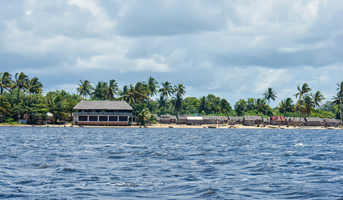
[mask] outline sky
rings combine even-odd
[[[159,82],[170,81],[172,85],[183,84],[186,88],[187,96],[200,97],[211,94],[227,99],[232,106],[240,99],[255,98],[262,98],[264,91],[271,86],[277,94],[276,102],[271,102],[271,106],[277,106],[281,100],[294,95],[297,91],[297,86],[307,82],[314,91],[321,91],[328,101],[336,94],[337,83],[343,81],[343,0],[233,0],[229,1],[215,0],[124,0],[0,0],[0,72],[9,71],[13,76],[18,72],[23,72],[31,78],[38,77],[44,86],[44,91],[61,89],[74,94],[80,80],[88,80],[93,83],[114,79],[122,86],[140,81],[146,81],[151,75]]]

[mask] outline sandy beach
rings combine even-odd
[[[343,127],[335,127],[313,126],[300,126],[302,127],[296,126],[292,126],[280,125],[282,126],[275,125],[271,125],[249,126],[245,126],[240,124],[234,125],[214,125],[216,124],[210,125],[209,124],[203,125],[192,125],[164,124],[155,124],[149,125],[145,127],[140,125],[124,126],[83,126],[73,125],[70,123],[68,123],[64,125],[26,125],[22,124],[18,125],[6,124],[0,124],[0,127],[62,127],[60,128],[67,127],[72,127],[105,128],[177,128],[198,129],[210,128],[219,129],[304,129],[319,130],[332,129],[339,130],[343,130]]]

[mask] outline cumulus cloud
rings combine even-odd
[[[187,95],[199,97],[211,93],[228,99],[232,104],[240,98],[260,98],[267,87],[272,87],[278,94],[278,102],[282,99],[293,96],[297,85],[306,82],[315,90],[321,90],[329,100],[335,93],[336,83],[342,81],[343,55],[343,2],[332,0],[301,0],[296,2],[287,0],[276,1],[270,0],[215,1],[193,0],[188,1],[174,0],[161,1],[155,0],[139,1],[63,0],[50,1],[32,0],[17,0],[4,2],[0,8],[0,71],[8,71],[13,74],[22,71],[31,76],[38,76],[47,90],[66,87],[72,92],[80,79],[94,82],[102,80],[116,79],[121,85],[145,80],[151,75],[159,81],[169,81],[174,84],[183,83],[187,88]]]

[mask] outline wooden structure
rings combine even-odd
[[[202,125],[204,121],[202,116],[189,116],[191,117],[187,117],[187,124],[190,125]]]
[[[338,119],[324,119],[326,126],[331,127],[336,127],[341,125],[341,121]]]
[[[130,125],[132,121],[132,114],[133,110],[131,106],[127,102],[123,101],[80,101],[74,108],[74,120],[76,124],[81,125],[99,125],[103,126],[105,125],[109,126],[118,125]]]
[[[203,124],[222,124],[227,123],[228,119],[226,116],[202,116],[203,120]]]
[[[305,119],[301,117],[286,117],[287,123],[288,125],[295,126],[301,126],[305,125]]]
[[[286,118],[283,116],[271,116],[270,119],[270,124],[273,125],[286,125],[288,124]]]
[[[179,115],[177,116],[178,120],[178,124],[187,124],[187,117],[192,117],[192,115]]]
[[[324,120],[325,119],[319,118],[312,118],[308,117],[310,118],[305,118],[305,126],[326,126],[326,124]]]
[[[228,124],[231,125],[239,124],[243,124],[243,117],[239,116],[230,116],[228,119]]]
[[[176,121],[176,116],[168,115],[161,115],[160,118],[159,123],[163,124],[167,124],[176,123],[177,119]]]
[[[243,125],[250,126],[252,126],[262,124],[262,117],[260,116],[244,116],[243,119]]]

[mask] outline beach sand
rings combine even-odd
[[[73,125],[70,123],[63,125],[22,125],[0,124],[0,127],[54,127],[87,127],[108,128],[185,128],[196,129],[196,128],[200,129],[207,128],[228,129],[308,129],[321,130],[330,129],[343,130],[343,127],[334,127],[312,126],[300,126],[302,127],[296,126],[297,127],[292,126],[280,125],[282,126],[274,125],[250,126],[245,126],[240,124],[234,125],[218,125],[214,124],[210,125],[187,125],[179,124],[181,125],[175,124],[156,124],[148,125],[145,127],[140,125],[124,126],[83,126]]]

